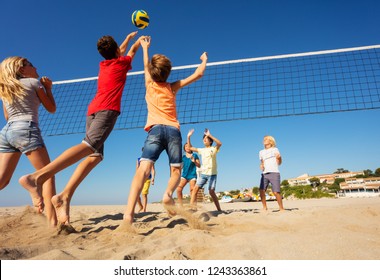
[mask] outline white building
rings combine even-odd
[[[347,178],[346,177],[345,182],[340,183],[341,194],[342,196],[353,197],[363,197],[376,196],[380,196],[380,177],[372,177],[370,178]]]
[[[360,171],[358,172],[335,173],[331,174],[314,175],[310,176],[309,174],[304,174],[299,176],[295,178],[287,179],[289,183],[290,186],[306,185],[310,185],[310,179],[313,178],[319,178],[321,183],[332,184],[335,182],[335,179],[341,178],[343,179],[353,177],[359,175],[364,175],[364,171]]]

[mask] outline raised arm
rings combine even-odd
[[[192,129],[188,132],[187,137],[187,141],[188,147],[191,151],[198,152],[198,149],[192,146],[191,143],[190,139],[193,133],[194,133],[194,129]]]
[[[132,58],[134,58],[135,55],[141,44],[142,37],[143,39],[144,37],[145,36],[141,36],[131,47],[127,54],[129,56]]]
[[[43,76],[40,80],[41,84],[44,86],[45,90],[41,88],[37,90],[37,94],[42,104],[49,113],[55,113],[56,109],[56,105],[54,97],[52,93],[52,81],[48,78]]]
[[[171,84],[171,87],[172,89],[175,93],[182,88],[194,82],[202,77],[205,71],[208,58],[207,53],[208,52],[204,52],[201,56],[200,58],[202,62],[201,63],[194,72],[193,74],[182,80],[177,81]]]
[[[133,32],[127,35],[127,36],[123,42],[120,46],[119,48],[120,56],[124,56],[126,52],[128,44],[129,44],[130,40],[134,38],[137,34],[137,31]]]
[[[222,142],[218,139],[212,135],[211,134],[209,130],[208,129],[205,131],[205,135],[213,140],[216,144],[216,147],[219,151],[219,149],[222,145]]]
[[[150,83],[154,82],[153,81],[149,71],[149,59],[148,48],[150,47],[151,37],[149,36],[147,36],[143,38],[142,37],[141,44],[143,51],[143,60],[145,79],[145,84],[146,88]]]

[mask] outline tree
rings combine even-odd
[[[343,168],[339,168],[333,173],[336,174],[345,173],[349,172],[349,171]]]
[[[365,178],[373,176],[373,174],[372,170],[368,169],[363,171],[364,175]]]
[[[377,177],[380,177],[380,168],[377,168],[375,171],[374,175]]]
[[[337,178],[334,180],[334,184],[338,186],[341,185],[339,184],[345,181],[345,179],[343,178]]]
[[[312,187],[316,187],[320,185],[320,179],[316,177],[313,177],[309,179],[310,182]]]
[[[289,184],[288,180],[283,180],[281,183],[282,186],[287,187],[289,186]]]
[[[252,193],[258,195],[259,193],[259,187],[256,186],[252,188]]]
[[[236,195],[240,194],[240,190],[231,190],[230,193],[232,195]]]

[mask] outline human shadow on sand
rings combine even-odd
[[[123,220],[123,215],[122,213],[118,213],[113,215],[108,214],[103,216],[92,218],[90,218],[87,220],[93,223],[87,223],[87,225],[96,225],[96,224],[104,222],[108,220],[113,220],[118,221]],[[137,213],[135,214],[135,218],[138,219],[142,218],[146,216],[152,216],[160,214],[160,212],[140,212],[142,213]]]
[[[221,215],[229,215],[235,213],[250,213],[257,214],[262,213],[262,209],[256,208],[252,209],[234,209],[219,211],[211,211],[205,212],[211,217],[217,217]],[[285,208],[285,211],[295,211],[299,210],[299,208]],[[278,209],[274,209],[272,210],[268,210],[268,212],[280,212],[280,210]]]
[[[122,220],[123,218],[123,214],[121,213],[116,214],[112,215],[108,214],[100,217],[90,218],[87,220],[93,223],[90,224],[95,224],[95,225],[99,223],[104,222],[108,220]]]
[[[140,233],[141,235],[146,236],[150,235],[157,230],[171,228],[173,228],[178,225],[188,224],[188,221],[183,218],[179,218],[171,221],[166,225],[160,226],[156,226],[154,227],[150,230],[144,233]]]

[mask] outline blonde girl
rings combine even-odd
[[[48,153],[42,138],[38,123],[38,108],[41,103],[49,113],[54,113],[56,109],[56,105],[52,92],[52,82],[48,77],[43,77],[39,80],[37,70],[26,58],[15,56],[4,59],[0,65],[0,95],[3,105],[4,116],[7,122],[0,133],[0,190],[6,187],[9,183],[22,154],[25,154],[35,169],[39,169],[48,164],[50,160]],[[57,222],[55,212],[50,200],[55,193],[55,186],[54,177],[41,186],[25,188],[30,194],[35,208],[38,213],[42,213],[44,211],[49,222],[53,227]]]

